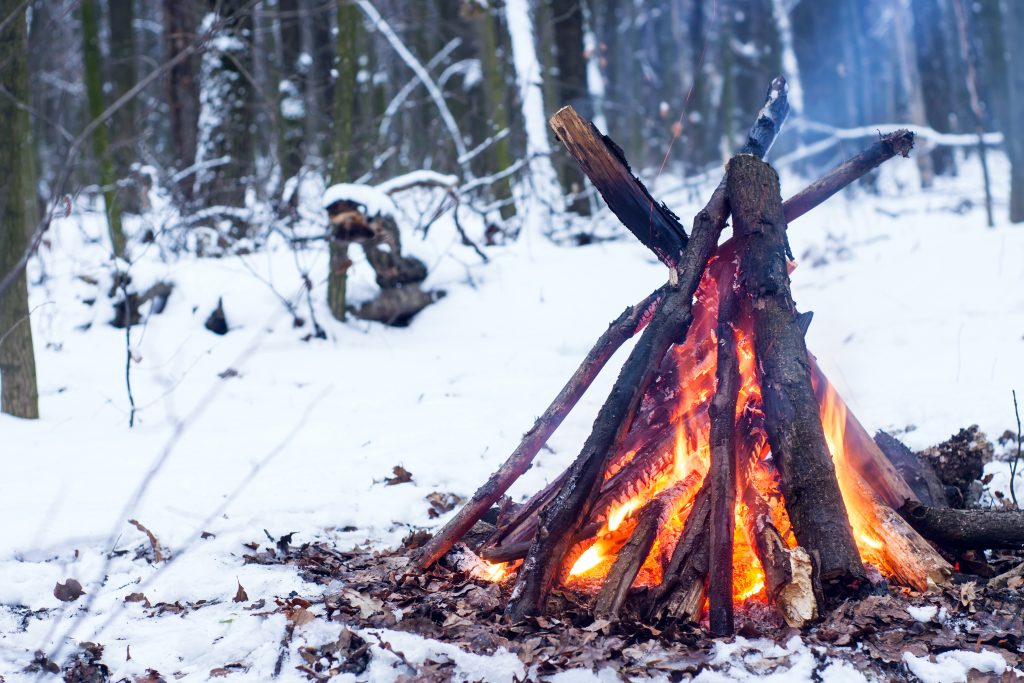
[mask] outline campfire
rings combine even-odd
[[[786,236],[787,225],[887,159],[908,155],[914,140],[909,131],[894,131],[784,203],[775,171],[763,160],[788,112],[785,80],[775,79],[743,149],[727,163],[725,177],[687,234],[671,211],[656,202],[630,171],[618,147],[568,107],[552,117],[551,127],[621,221],[669,267],[669,282],[616,319],[512,456],[419,554],[418,565],[426,569],[460,543],[482,560],[475,571],[486,580],[514,583],[505,613],[514,621],[544,613],[551,590],[558,585],[589,597],[594,618],[615,620],[626,610],[653,623],[666,619],[707,620],[714,635],[734,632],[734,609],[756,603],[770,605],[788,625],[800,627],[815,619],[835,600],[892,583],[921,592],[948,579],[953,567],[903,516],[922,501],[848,408],[807,350],[804,338],[811,314],[797,312],[788,283],[793,264]],[[618,347],[642,330],[579,456],[567,470],[520,506],[504,496]],[[721,234],[731,214],[733,237],[720,243]]]

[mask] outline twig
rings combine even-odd
[[[115,276],[120,282],[124,305],[126,357],[125,366],[125,378],[126,388],[129,404],[129,428],[133,428],[136,410],[136,406],[131,385],[131,373],[132,353],[131,348],[132,306],[127,287],[127,273],[122,274],[119,270],[115,269]]]
[[[1015,457],[1010,469],[1011,476],[1010,479],[1010,493],[1015,507],[1019,508],[1017,497],[1015,491],[1015,477],[1017,473],[1022,453],[1022,441],[1024,441],[1022,437],[1022,426],[1015,389],[1012,391],[1013,400],[1017,426],[1017,447]]]

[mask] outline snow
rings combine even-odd
[[[329,187],[324,191],[321,202],[322,208],[326,209],[336,202],[345,201],[357,204],[363,207],[367,216],[371,218],[382,215],[395,216],[399,212],[393,201],[384,190],[369,185],[350,183],[339,183]]]
[[[489,249],[490,264],[481,264],[444,216],[425,238],[409,229],[402,244],[431,268],[427,286],[449,292],[405,329],[333,320],[325,308],[326,249],[316,242],[297,252],[276,232],[261,251],[212,259],[179,254],[161,244],[135,244],[129,271],[140,290],[160,279],[175,283],[165,311],[131,329],[132,385],[138,409],[136,427],[129,430],[124,379],[125,331],[110,328],[109,259],[99,212],[82,200],[69,218],[57,220],[29,274],[43,419],[32,423],[0,415],[6,468],[0,483],[0,516],[8,522],[0,539],[0,674],[9,682],[36,679],[22,672],[38,649],[62,660],[83,640],[103,643],[114,680],[157,668],[167,679],[206,680],[211,670],[237,661],[249,668],[231,675],[236,680],[266,680],[274,668],[286,622],[282,614],[258,615],[292,593],[315,600],[322,589],[302,582],[291,568],[244,565],[245,543],[269,544],[263,529],[276,538],[294,530],[296,543],[322,539],[346,548],[365,543],[394,547],[412,528],[445,522],[428,519],[426,495],[437,490],[467,497],[508,454],[612,319],[665,280],[665,268],[632,239],[567,249],[538,238]],[[1014,424],[1010,388],[1023,388],[1024,232],[1019,226],[984,227],[978,167],[963,163],[965,177],[923,192],[914,184],[914,163],[895,161],[880,180],[881,198],[858,192],[838,197],[792,225],[795,297],[801,309],[815,311],[808,344],[846,401],[868,429],[894,429],[914,449],[933,444],[967,424],[978,423],[992,438]],[[716,643],[716,665],[697,680],[858,681],[864,677],[839,661],[821,661],[798,637],[782,643],[738,639]],[[374,645],[369,677],[387,682],[408,671],[379,643],[388,642],[411,661],[447,657],[465,680],[507,680],[528,673],[511,653],[480,657],[409,633],[365,633]],[[625,354],[621,350],[511,493],[518,498],[541,487],[574,458]],[[983,651],[905,660],[922,680],[930,672],[1003,671],[1006,663]],[[297,628],[278,680],[300,681],[298,647],[334,641],[340,626],[318,620]],[[351,186],[344,196],[393,212],[403,228],[415,223],[414,191],[389,198],[379,187]],[[324,230],[319,185],[299,187],[308,233]],[[135,555],[149,540],[126,521],[134,518],[152,530],[171,559],[156,566]],[[370,269],[355,252],[349,288],[359,297],[375,287]],[[295,329],[282,297],[307,321],[312,310],[328,339],[303,341],[311,326]],[[142,591],[152,603],[181,601],[185,613],[161,615],[123,598]],[[232,331],[220,338],[202,326],[220,297]],[[53,598],[54,583],[79,579],[87,595],[68,605]],[[997,216],[1005,215],[1007,165],[993,155]],[[694,199],[680,191],[663,196],[679,216],[695,214]],[[409,469],[414,482],[393,487],[381,484],[396,464]],[[613,679],[607,671],[560,673],[559,681]],[[793,195],[805,182],[783,172],[784,193]],[[465,216],[466,231],[476,239],[484,228],[478,217]],[[128,219],[129,232],[170,219]],[[239,582],[251,602],[231,602]],[[310,310],[303,278],[307,273],[313,285]],[[974,202],[965,212],[953,212],[965,197]],[[263,598],[267,609],[245,609]]]
[[[920,622],[927,623],[936,617],[938,611],[938,607],[934,605],[916,606],[908,605],[907,610],[911,617]]]
[[[955,650],[938,654],[934,659],[926,657],[918,657],[908,652],[904,654],[903,659],[910,671],[924,683],[955,683],[968,680],[969,671],[1002,675],[1008,668],[1005,659],[997,653],[989,651],[973,652],[962,650]]]

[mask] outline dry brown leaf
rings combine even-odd
[[[79,582],[72,578],[68,578],[64,584],[58,583],[54,586],[53,594],[57,599],[66,602],[73,602],[85,594],[84,590]]]
[[[399,465],[393,467],[393,477],[388,477],[384,479],[385,484],[389,486],[412,482],[413,478],[411,473],[403,467]]]
[[[164,556],[157,538],[151,531],[139,522],[136,520],[132,519],[128,521],[140,531],[147,535],[154,553],[154,562],[163,562]]]
[[[235,595],[232,600],[237,603],[248,602],[249,598],[245,590],[238,581],[238,587]]]

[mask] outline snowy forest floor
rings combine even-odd
[[[295,253],[280,239],[251,254],[206,259],[171,253],[158,230],[156,243],[138,244],[130,272],[140,289],[160,279],[174,283],[165,311],[131,330],[131,382],[137,410],[135,428],[128,429],[125,330],[110,327],[110,263],[97,214],[78,204],[69,217],[57,221],[29,274],[43,418],[36,423],[0,417],[5,465],[0,492],[0,681],[34,680],[48,669],[99,658],[114,680],[205,679],[304,680],[302,649],[334,644],[345,631],[345,608],[327,613],[324,595],[338,595],[363,618],[348,622],[367,643],[366,658],[340,680],[537,680],[619,680],[616,668],[636,679],[669,679],[634,642],[630,662],[565,658],[541,667],[550,652],[462,647],[404,630],[398,614],[391,627],[364,627],[381,606],[337,579],[324,585],[304,580],[290,564],[253,564],[242,559],[288,538],[293,549],[316,542],[354,557],[397,547],[411,532],[444,522],[430,517],[432,493],[468,496],[509,453],[610,321],[664,280],[664,267],[630,237],[580,248],[560,247],[533,233],[490,251],[487,265],[462,244],[446,217],[426,237],[405,233],[404,246],[432,269],[428,285],[448,292],[404,329],[332,320],[324,305],[327,255],[322,243]],[[1024,230],[1004,223],[986,229],[976,166],[926,192],[916,187],[912,162],[892,162],[881,177],[878,196],[859,191],[838,197],[792,225],[794,295],[801,309],[815,311],[808,344],[845,400],[869,430],[891,429],[915,449],[938,443],[963,426],[978,424],[992,440],[1015,425],[1010,390],[1024,390]],[[956,681],[1017,665],[999,655],[964,652],[953,641],[910,654],[884,669],[849,664],[867,652],[856,640],[827,655],[797,634],[709,642],[685,656],[700,681],[743,679],[771,673],[778,681],[852,681],[891,676]],[[511,493],[518,498],[541,487],[574,457],[616,372],[609,367]],[[664,177],[652,190],[688,222],[706,193],[670,192],[674,180]],[[309,319],[302,273],[313,279],[312,306],[327,339],[309,338],[310,324],[296,328],[278,293]],[[920,598],[915,612],[889,605],[912,621],[938,626],[944,614]],[[365,297],[374,289],[368,268],[358,258],[352,272],[352,293]],[[230,329],[222,338],[202,326],[221,297]],[[1007,165],[995,160],[997,216],[1005,215]],[[72,577],[86,593],[74,602],[59,602],[53,588]],[[1009,491],[1008,466],[994,461],[989,490]],[[978,630],[968,613],[948,616],[962,636]],[[313,192],[303,202],[311,227],[321,219]],[[152,530],[164,556],[157,562],[150,539],[129,518]],[[411,482],[387,485],[396,465],[412,474]],[[791,195],[805,183],[783,174],[783,194]],[[400,202],[410,222],[415,194]],[[82,647],[84,641],[103,645],[102,655]]]

